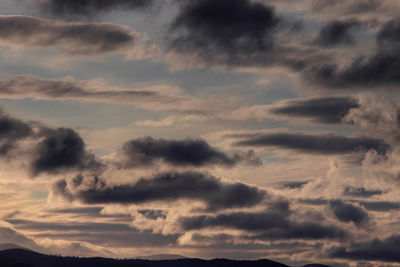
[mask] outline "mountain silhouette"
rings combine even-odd
[[[1,243],[0,246],[0,251],[5,250],[14,249],[18,249],[29,250],[29,249],[12,243]]]
[[[153,255],[143,256],[137,257],[138,259],[151,260],[171,260],[182,259],[186,259],[187,257],[181,255],[173,254],[155,254]]]
[[[166,260],[131,259],[115,259],[96,257],[91,258],[69,257],[46,255],[29,250],[17,248],[13,248],[0,251],[0,266],[3,267],[84,267],[134,267],[138,266],[143,267],[209,267],[288,267],[287,265],[264,259],[251,261],[249,260],[240,260],[218,259],[207,260],[191,258],[186,258]]]

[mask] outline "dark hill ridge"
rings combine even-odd
[[[252,261],[244,260],[213,259],[211,260],[193,259],[189,258],[169,260],[155,260],[133,259],[127,259],[121,260],[97,257],[93,258],[66,257],[46,255],[32,251],[17,248],[0,251],[0,266],[5,267],[84,267],[133,267],[137,266],[144,267],[209,267],[288,267],[287,265],[265,259]]]
[[[0,251],[4,250],[13,249],[19,249],[30,250],[26,248],[12,243],[1,243],[0,246]]]

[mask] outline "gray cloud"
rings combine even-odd
[[[249,213],[241,212],[225,214],[220,214],[213,216],[204,216],[184,217],[180,219],[180,224],[184,230],[197,230],[209,228],[225,228],[241,230],[249,232],[255,232],[255,234],[241,236],[246,239],[257,240],[284,239],[340,239],[347,236],[346,232],[334,226],[327,226],[312,222],[303,222],[299,223],[291,220],[288,218],[289,212],[261,212]]]
[[[31,126],[27,123],[19,119],[8,116],[10,115],[5,114],[0,110],[0,155],[5,156],[12,150],[17,146],[17,141],[28,137],[33,136],[34,132]]]
[[[341,14],[350,15],[354,15],[367,13],[376,11],[382,5],[382,1],[376,0],[357,0],[339,1],[321,0],[313,1],[313,11],[317,13],[332,12],[332,10],[338,11],[339,10]]]
[[[232,137],[240,138],[240,141],[235,142],[236,147],[237,146],[268,147],[270,146],[295,150],[306,153],[321,154],[344,154],[358,151],[375,150],[380,154],[384,155],[389,148],[389,145],[382,140],[365,137],[347,137],[331,135],[309,135],[298,133],[271,133],[269,134],[239,135],[233,135]]]
[[[125,143],[122,148],[122,153],[125,155],[126,159],[123,163],[123,167],[135,167],[152,164],[155,160],[160,159],[169,164],[177,166],[201,166],[210,165],[233,166],[239,162],[245,162],[254,165],[260,165],[262,164],[261,160],[252,150],[247,153],[235,153],[234,155],[230,156],[210,146],[208,143],[201,139],[168,140],[162,139],[154,139],[151,137],[143,137],[145,138],[136,139]]]
[[[349,65],[341,69],[335,64],[328,63],[313,65],[305,74],[305,80],[319,85],[323,87],[335,89],[353,88],[362,89],[367,89],[380,86],[391,87],[398,85],[400,81],[399,74],[400,55],[399,51],[400,41],[398,34],[400,31],[400,22],[397,20],[391,20],[384,25],[377,35],[377,48],[375,54],[369,57],[360,57],[355,60]]]
[[[336,217],[338,219],[343,222],[352,222],[356,224],[357,225],[361,225],[366,222],[367,222],[369,218],[367,213],[361,208],[349,203],[345,203],[344,201],[340,200],[333,200],[329,202],[329,205],[331,209]]]
[[[331,257],[343,258],[355,260],[366,260],[377,261],[396,262],[400,262],[400,236],[396,235],[388,237],[384,239],[375,239],[371,241],[362,243],[353,243],[348,247],[338,247],[333,249],[330,253]]]
[[[349,196],[365,198],[369,198],[376,195],[380,195],[384,193],[383,191],[379,190],[368,190],[363,187],[353,187],[349,186],[345,188],[343,193],[345,196]]]
[[[68,128],[59,128],[57,129],[44,129],[41,134],[44,136],[43,140],[37,145],[34,151],[34,158],[31,165],[33,175],[37,175],[43,172],[56,173],[62,170],[75,169],[73,170],[92,169],[97,169],[102,167],[101,163],[97,162],[93,154],[86,151],[84,142],[80,136],[73,130]]]
[[[31,48],[37,48],[52,47],[60,50],[64,53],[71,55],[77,55],[81,56],[102,54],[116,52],[131,49],[136,46],[136,42],[139,38],[139,34],[131,30],[127,27],[117,25],[101,23],[76,23],[56,21],[27,16],[0,16],[0,42],[5,45],[20,46]]]
[[[113,10],[124,10],[131,9],[129,10],[142,9],[151,6],[154,2],[151,0],[115,0],[111,1],[107,0],[37,0],[39,8],[44,12],[49,13],[55,16],[76,17],[91,17],[101,13],[109,12]]]
[[[155,220],[159,218],[166,219],[166,215],[164,211],[162,210],[154,210],[144,209],[142,210],[138,210],[139,213],[143,215],[147,218],[150,219]]]
[[[96,222],[56,222],[29,220],[16,219],[14,220],[9,220],[9,222],[14,224],[18,229],[22,229],[28,231],[36,231],[35,238],[46,238],[56,240],[71,240],[75,242],[78,240],[87,242],[98,245],[102,245],[108,247],[111,245],[117,247],[125,246],[136,247],[149,247],[171,245],[175,244],[178,237],[177,235],[167,235],[155,234],[147,232],[142,232],[130,226],[130,222],[124,223]],[[93,256],[99,256],[99,252],[89,254]],[[61,251],[66,248],[65,245],[61,247]],[[25,244],[21,242],[15,242],[18,244]],[[29,248],[35,249],[30,244]],[[73,253],[75,254],[82,255],[82,253]],[[1,226],[0,228],[0,237],[1,235]],[[49,249],[55,250],[53,247]]]
[[[182,2],[180,12],[173,22],[170,30],[169,45],[171,50],[181,53],[193,53],[203,59],[210,59],[214,58],[224,64],[233,65],[239,65],[246,64],[261,57],[265,58],[264,54],[269,52],[273,49],[275,40],[274,41],[273,32],[280,20],[275,13],[274,8],[258,3],[253,3],[248,0],[222,0],[218,1],[206,0]]]
[[[38,77],[26,75],[19,75],[8,79],[0,80],[0,93],[3,97],[16,98],[24,98],[29,97],[43,99],[71,99],[82,100],[107,101],[127,99],[132,100],[142,100],[155,98],[159,93],[155,91],[135,90],[95,90],[92,85],[84,81],[77,81],[70,79],[43,79]]]
[[[297,99],[286,101],[280,104],[276,107],[271,108],[271,113],[278,115],[281,115],[289,117],[301,117],[313,119],[315,122],[331,124],[337,123],[341,123],[350,110],[351,109],[359,107],[358,100],[352,97],[327,97],[325,98]]]
[[[287,182],[282,184],[284,188],[294,189],[303,187],[305,185],[310,182],[308,181],[295,181],[291,182]]]
[[[286,227],[275,228],[268,231],[265,231],[259,234],[248,236],[247,238],[251,240],[260,240],[283,239],[303,239],[307,240],[330,239],[344,239],[348,237],[348,233],[345,231],[335,226],[331,225],[325,225],[313,222],[304,222],[300,223],[292,222]]]
[[[19,229],[25,229],[44,231],[74,231],[97,232],[104,232],[102,231],[111,232],[132,232],[134,229],[127,224],[119,223],[96,223],[94,222],[90,223],[86,222],[78,223],[80,222],[72,223],[55,223],[49,222],[28,220],[18,219],[10,219],[6,221],[14,225]]]
[[[331,47],[339,45],[354,45],[355,41],[352,35],[351,36],[351,31],[361,26],[360,22],[352,20],[353,21],[331,21],[321,29],[318,36],[314,42],[316,44],[325,47]]]
[[[180,219],[180,223],[184,230],[198,230],[200,229],[217,227],[224,228],[237,229],[249,231],[258,231],[265,230],[273,228],[282,227],[286,227],[290,224],[286,216],[279,213],[274,212],[254,213],[250,213],[238,212],[240,213],[221,214],[214,216],[205,216],[207,215],[200,216],[188,217],[184,217]]]
[[[373,211],[384,212],[398,210],[400,210],[400,202],[380,201],[359,201],[359,202],[365,209]]]
[[[4,98],[19,99],[29,98],[51,100],[69,100],[88,101],[130,106],[137,108],[166,111],[176,113],[203,115],[208,113],[209,109],[205,102],[200,99],[179,92],[179,88],[168,85],[152,85],[139,89],[112,87],[105,85],[103,81],[95,80],[75,80],[69,77],[65,77],[60,79],[46,79],[30,75],[18,75],[7,79],[0,79],[0,96]]]
[[[70,200],[77,199],[89,204],[102,203],[140,204],[155,201],[174,201],[180,199],[188,199],[199,200],[205,202],[208,210],[215,210],[229,208],[250,207],[261,203],[267,195],[266,192],[258,188],[241,183],[225,183],[210,175],[196,172],[185,172],[183,173],[169,173],[159,174],[150,179],[141,178],[134,185],[123,185],[110,187],[102,180],[95,176],[89,177],[77,176],[71,181],[61,180],[53,185],[53,193]],[[89,186],[82,189],[79,186],[84,183]]]

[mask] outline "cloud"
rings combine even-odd
[[[258,188],[241,183],[226,183],[221,181],[213,176],[196,172],[184,172],[182,173],[167,173],[159,174],[150,179],[141,178],[134,185],[126,185],[108,186],[107,183],[96,176],[92,177],[84,177],[80,175],[69,181],[64,179],[57,182],[53,186],[52,192],[69,200],[79,200],[86,203],[93,204],[107,204],[111,203],[130,204],[139,204],[157,201],[169,202],[181,199],[198,200],[204,202],[207,206],[207,210],[214,210],[231,208],[252,207],[262,202],[267,195],[265,191]]]
[[[197,167],[209,165],[233,166],[239,162],[243,161],[252,165],[260,165],[262,164],[261,160],[252,150],[247,153],[236,153],[231,156],[225,154],[210,146],[208,143],[201,139],[168,140],[162,139],[153,139],[151,136],[138,139],[132,140],[125,143],[122,148],[122,152],[126,159],[121,163],[123,167],[138,167],[152,164],[156,160],[160,159],[169,164],[177,166],[195,166]]]
[[[373,211],[384,212],[396,210],[400,210],[400,202],[380,201],[361,201],[359,202],[365,209]]]
[[[179,87],[164,84],[160,85],[155,84],[141,87],[137,89],[131,88],[112,87],[107,85],[103,79],[81,80],[76,80],[70,77],[66,77],[59,79],[46,79],[30,75],[18,75],[7,79],[0,79],[0,96],[4,98],[19,99],[24,99],[29,98],[51,100],[70,100],[87,101],[113,104],[131,106],[145,109],[167,111],[174,113],[182,113],[187,116],[187,120],[192,120],[197,118],[187,115],[198,115],[199,118],[209,113],[215,112],[220,109],[224,105],[216,106],[217,100],[204,100],[196,98],[184,93]]]
[[[371,241],[367,242],[359,243],[353,243],[348,247],[338,247],[333,249],[330,253],[331,257],[339,258],[343,258],[355,260],[385,261],[388,262],[400,262],[400,236],[396,235],[388,237],[384,239],[375,239]]]
[[[34,132],[31,126],[27,123],[19,119],[11,117],[0,110],[0,156],[6,156],[12,150],[17,146],[17,141],[23,139],[27,138],[34,135]]]
[[[14,47],[33,48],[53,48],[61,52],[70,56],[79,56],[98,55],[119,52],[127,52],[140,49],[141,42],[144,42],[142,37],[136,32],[127,27],[118,25],[102,23],[78,23],[50,20],[28,16],[16,16],[18,15],[6,16],[2,15],[0,18],[0,44]],[[143,50],[147,49],[143,47]]]
[[[353,97],[344,97],[330,97],[320,98],[300,99],[288,100],[277,104],[276,107],[272,106],[270,110],[271,114],[280,115],[292,118],[292,117],[301,118],[309,118],[317,122],[329,124],[342,123],[344,118],[348,114],[350,110],[359,107],[358,100]]]
[[[333,89],[343,89],[347,88],[368,89],[378,87],[394,87],[398,85],[400,81],[399,69],[400,55],[399,50],[400,44],[400,40],[397,36],[400,31],[400,20],[391,20],[384,25],[378,33],[376,41],[377,48],[375,53],[369,57],[359,57],[352,61],[350,65],[341,68],[336,64],[329,63],[317,64],[308,69],[305,73],[305,80],[313,84],[324,88]]]
[[[210,216],[202,215],[204,216],[185,217],[181,218],[180,222],[183,229],[187,231],[208,228],[218,227],[222,228],[237,229],[249,231],[256,231],[265,230],[278,227],[284,227],[289,224],[289,223],[286,217],[278,213],[271,212],[257,213],[250,213],[238,212],[240,213],[221,214],[214,216]]]
[[[98,232],[123,232],[128,233],[134,231],[128,224],[118,223],[106,223],[94,222],[90,223],[86,222],[58,223],[39,221],[28,220],[18,219],[10,219],[6,221],[16,226],[20,229],[30,230],[49,231],[63,231],[64,233],[68,231]]]
[[[372,197],[376,195],[382,195],[384,192],[380,190],[370,190],[366,189],[363,187],[354,187],[348,186],[344,188],[344,190],[343,194],[346,196],[351,196],[355,197],[368,198]]]
[[[240,135],[231,135],[242,140],[235,142],[235,146],[266,147],[276,147],[295,150],[303,153],[322,154],[344,154],[362,151],[375,150],[380,154],[384,155],[389,148],[389,145],[382,140],[365,137],[347,137],[332,135],[308,135],[300,133],[266,133],[268,134]]]
[[[10,243],[14,244],[31,249],[38,249],[39,247],[38,245],[32,238],[28,237],[24,234],[15,229],[11,224],[1,221],[0,222],[0,239],[2,243]]]
[[[86,151],[84,142],[80,136],[73,130],[68,128],[59,128],[57,129],[44,129],[42,133],[44,137],[42,141],[37,145],[34,151],[34,158],[31,166],[33,175],[37,175],[43,172],[56,173],[61,170],[76,169],[80,170],[85,169],[97,169],[101,167],[101,163],[97,162],[94,156]]]
[[[254,3],[248,0],[221,0],[217,1],[209,0],[200,0],[198,1],[186,1],[181,3],[180,12],[173,22],[168,37],[170,49],[178,53],[191,54],[196,54],[199,58],[223,62],[224,64],[239,65],[248,63],[271,51],[274,46],[274,42],[273,32],[276,28],[280,20],[275,13],[273,8],[259,3]]]
[[[247,236],[247,239],[252,240],[259,240],[288,239],[302,239],[307,240],[330,239],[343,239],[348,237],[348,233],[345,231],[335,226],[331,225],[323,225],[318,223],[312,222],[308,222],[300,223],[292,222],[286,227],[282,227],[269,230],[255,235]]]
[[[189,217],[181,217],[180,222],[181,226],[185,231],[202,230],[209,228],[217,228],[238,230],[242,230],[251,233],[250,235],[243,234],[241,237],[249,240],[263,240],[286,239],[337,239],[344,238],[348,233],[334,226],[327,226],[312,222],[297,222],[293,221],[288,218],[289,212],[266,212],[240,212],[224,214],[220,214],[213,216],[206,215]]]
[[[352,20],[354,21],[332,21],[327,24],[320,30],[319,34],[315,40],[314,43],[323,47],[331,47],[341,45],[354,45],[355,41],[350,31],[356,28],[360,27],[360,22]]]
[[[86,242],[75,242],[60,240],[43,240],[35,239],[14,228],[12,225],[6,222],[0,221],[0,238],[1,242],[14,244],[43,253],[52,254],[59,254],[71,256],[71,255],[84,256],[109,256],[114,255],[107,249],[103,247],[96,246]]]
[[[399,122],[400,114],[400,103],[396,98],[390,99],[386,99],[382,97],[377,97],[369,95],[364,95],[359,97],[359,107],[349,110],[348,114],[344,117],[344,122],[349,123],[357,127],[359,131],[368,136],[377,138],[381,138],[394,145],[400,141],[400,126]]]
[[[343,222],[352,222],[356,224],[356,225],[360,225],[366,222],[369,218],[367,213],[361,208],[349,203],[345,203],[344,201],[340,200],[333,200],[329,202],[329,205],[331,209],[336,217],[338,219]]]
[[[76,17],[91,17],[101,13],[109,12],[113,10],[131,10],[142,9],[151,6],[154,2],[151,0],[115,0],[111,1],[107,0],[37,0],[37,3],[40,9],[44,12],[49,13],[55,16]]]

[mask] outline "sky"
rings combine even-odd
[[[0,243],[13,243],[44,253],[79,256],[132,257],[163,253],[180,254],[189,257],[247,259],[267,258],[291,265],[299,265],[314,262],[347,267],[400,266],[400,54],[400,1],[393,0],[1,0],[0,8]]]

